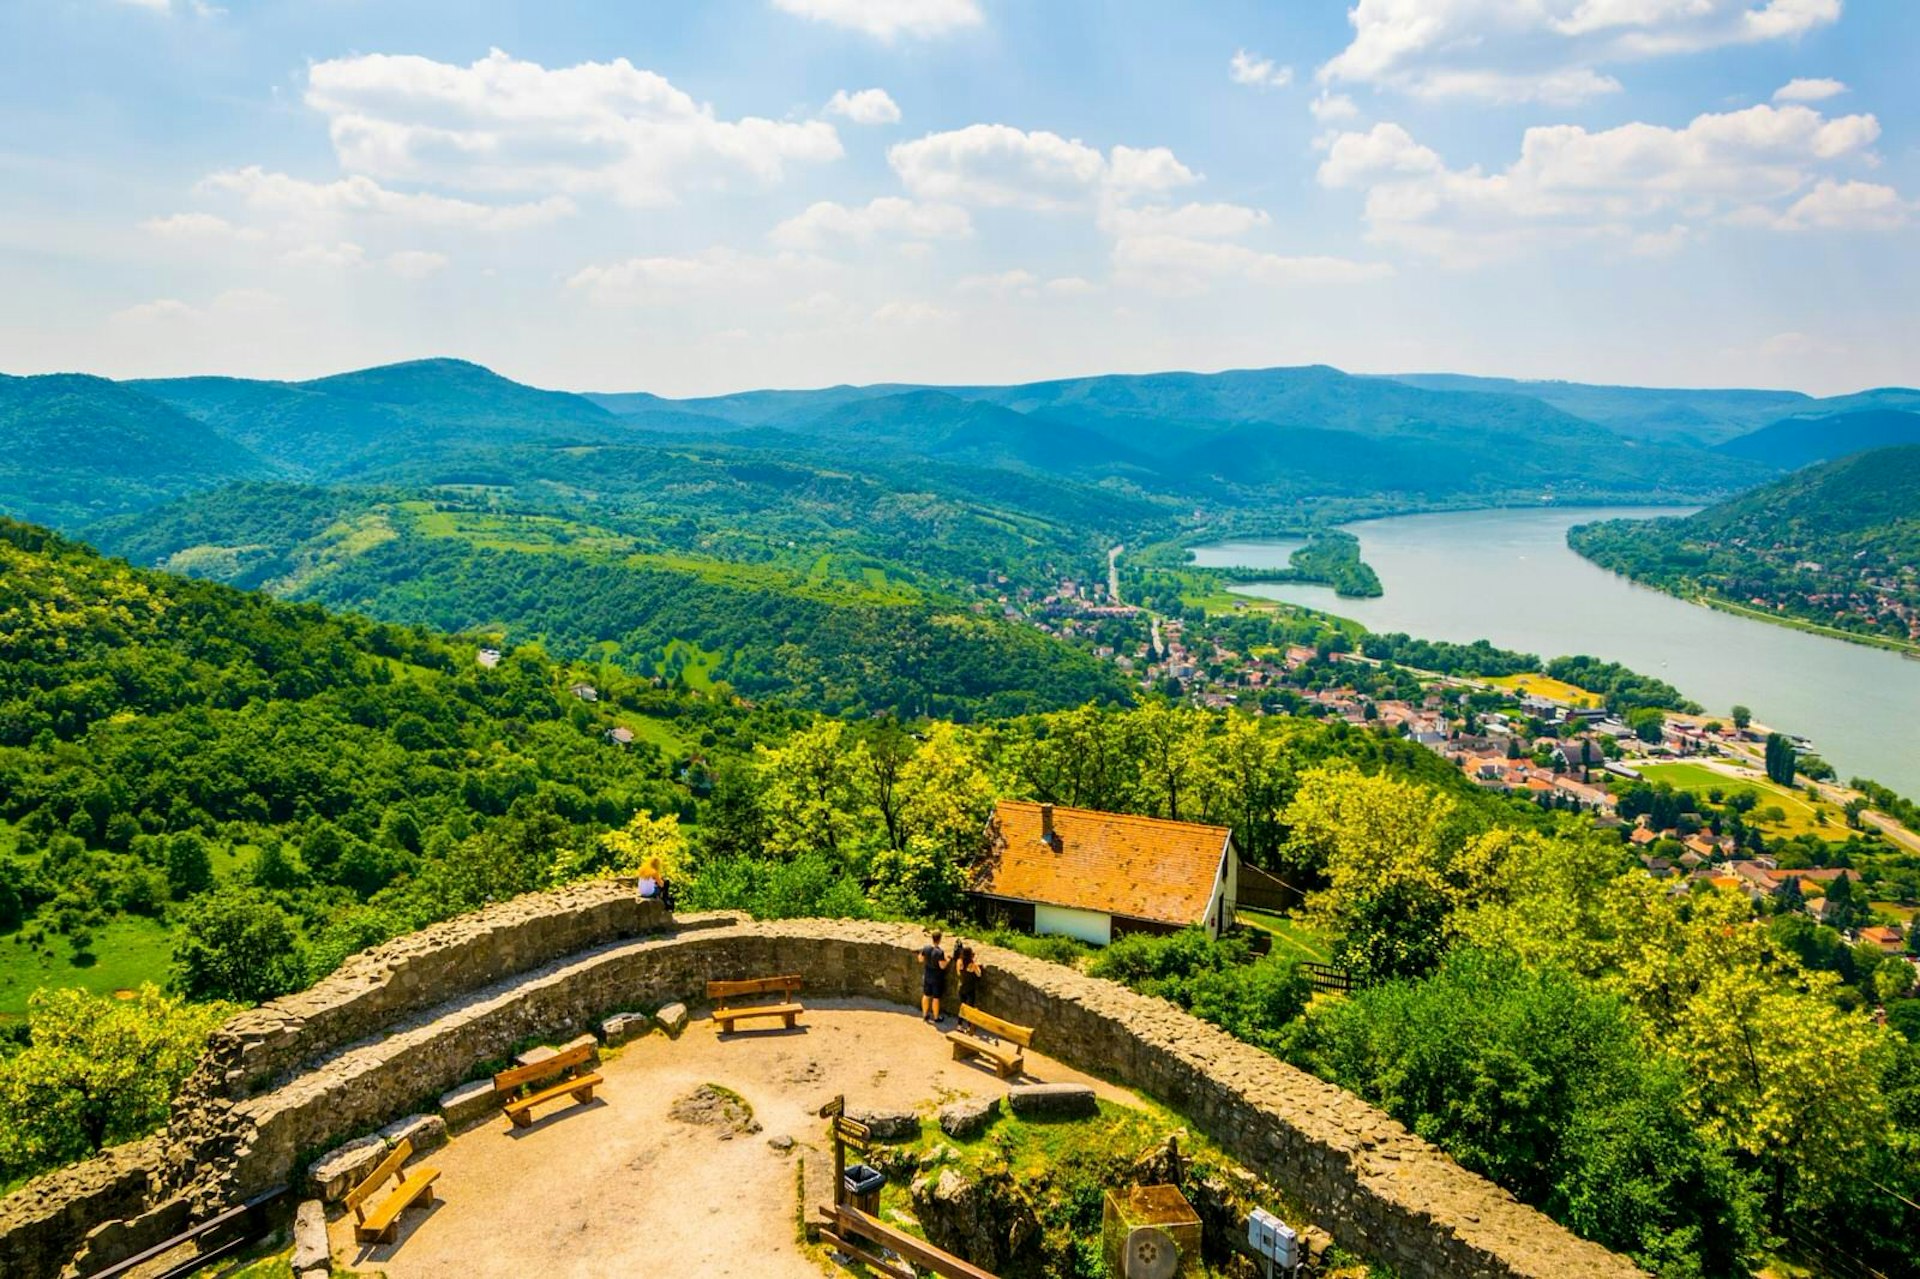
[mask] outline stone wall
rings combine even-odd
[[[347,980],[238,1019],[199,1077],[195,1096],[184,1096],[166,1138],[171,1185],[209,1210],[294,1178],[314,1154],[415,1109],[529,1039],[570,1037],[613,1009],[698,999],[707,980],[797,971],[813,997],[863,996],[909,1005],[918,997],[915,929],[840,921],[749,922],[724,916],[680,920],[672,931],[653,933],[630,895],[597,886],[513,903],[444,926],[439,948],[410,946],[377,962],[409,973],[404,990],[385,996],[358,959]],[[1451,1160],[1365,1103],[1185,1015],[1173,1005],[1016,953],[980,948],[987,970],[980,1001],[999,1016],[1036,1027],[1035,1050],[1156,1096],[1259,1175],[1284,1188],[1345,1246],[1390,1263],[1407,1276],[1587,1276],[1625,1279],[1639,1273],[1629,1262],[1576,1237]],[[0,1203],[0,1250],[14,1228],[13,1199]],[[84,1231],[104,1218],[76,1208],[64,1220]],[[496,920],[503,940],[499,954],[487,946]],[[28,1279],[51,1270],[0,1267]],[[143,1205],[115,1203],[107,1212],[127,1215]],[[424,976],[444,978],[438,1003]],[[587,940],[564,954],[556,938]],[[381,1023],[380,1000],[401,1013]]]

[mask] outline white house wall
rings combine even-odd
[[[1105,913],[1044,904],[1035,904],[1034,931],[1036,935],[1053,934],[1068,936],[1093,945],[1107,946],[1112,940],[1112,917]]]

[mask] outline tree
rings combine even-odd
[[[1752,719],[1751,709],[1743,705],[1736,705],[1731,708],[1731,719],[1735,728],[1743,733],[1751,725]]]
[[[1789,787],[1794,785],[1797,762],[1795,749],[1791,740],[1781,733],[1775,732],[1768,735],[1765,745],[1765,771],[1769,779],[1779,785]]]
[[[167,843],[166,872],[170,892],[175,900],[185,900],[210,888],[213,882],[212,860],[209,845],[198,831],[186,831],[171,836]]]
[[[7,1181],[85,1157],[109,1145],[135,1138],[166,1121],[171,1095],[192,1068],[211,1030],[235,1011],[229,1004],[186,1004],[146,984],[130,1000],[89,995],[77,989],[42,989],[29,996],[26,1048],[0,1059],[0,1181]]]
[[[1306,772],[1285,817],[1289,863],[1324,874],[1328,887],[1309,896],[1308,906],[1339,939],[1337,957],[1364,980],[1422,975],[1436,965],[1453,937],[1453,912],[1481,895],[1513,840],[1511,831],[1487,831],[1458,803],[1423,786],[1341,767]]]
[[[656,861],[667,875],[679,874],[686,860],[686,843],[677,812],[659,816],[640,811],[622,828],[603,834],[585,855],[564,851],[556,861],[555,880],[564,881],[588,875],[633,874],[649,861]]]
[[[1301,1064],[1357,1092],[1476,1171],[1598,1241],[1652,1264],[1689,1262],[1708,1274],[1745,1273],[1737,1262],[1758,1242],[1747,1189],[1733,1163],[1690,1128],[1683,1111],[1684,1081],[1674,1064],[1642,1051],[1639,1022],[1627,1003],[1558,967],[1531,968],[1509,955],[1461,949],[1427,980],[1394,982],[1318,1006],[1302,1024],[1290,1052]]]
[[[220,999],[252,1005],[299,988],[306,979],[303,958],[292,921],[280,907],[258,890],[230,888],[198,898],[183,914],[181,935],[176,943],[173,958],[173,984],[180,993],[195,1000]]]
[[[1638,739],[1649,744],[1657,744],[1662,741],[1666,719],[1664,713],[1656,708],[1645,707],[1630,711],[1626,720]]]
[[[963,902],[966,877],[985,851],[985,826],[993,803],[993,789],[951,724],[932,725],[924,741],[899,770],[896,789],[900,843],[877,852],[871,870],[874,898],[888,908],[908,915],[941,914],[957,910]]]
[[[865,782],[870,773],[866,744],[857,740],[840,720],[823,719],[797,732],[778,748],[756,747],[762,806],[767,818],[766,849],[786,857],[817,851],[841,857],[854,850],[859,835],[870,826]]]

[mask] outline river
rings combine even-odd
[[[1237,588],[1245,594],[1288,601],[1355,619],[1373,630],[1462,642],[1484,638],[1498,646],[1552,657],[1587,653],[1666,680],[1717,715],[1745,703],[1762,722],[1809,738],[1845,779],[1866,775],[1910,796],[1920,796],[1920,660],[1723,613],[1632,584],[1584,560],[1564,544],[1568,527],[1593,520],[1683,514],[1679,509],[1619,508],[1491,510],[1394,517],[1346,525],[1360,540],[1362,557],[1379,573],[1385,594],[1374,600],[1339,599],[1330,588],[1258,582]],[[1239,542],[1196,549],[1196,563],[1207,566],[1282,567],[1298,541]]]

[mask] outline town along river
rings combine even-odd
[[[1552,657],[1586,653],[1665,680],[1722,717],[1735,704],[1748,705],[1761,722],[1809,738],[1842,778],[1868,776],[1910,797],[1920,797],[1920,660],[1712,610],[1629,582],[1586,561],[1565,545],[1566,530],[1579,522],[1685,513],[1669,508],[1547,508],[1416,515],[1358,522],[1345,527],[1360,539],[1362,557],[1379,573],[1385,594],[1377,599],[1341,599],[1326,587],[1257,582],[1235,588],[1245,594],[1291,602],[1357,620],[1370,629],[1464,643],[1483,638],[1500,647]],[[1298,541],[1240,542],[1196,549],[1196,563],[1207,566],[1283,567]]]

